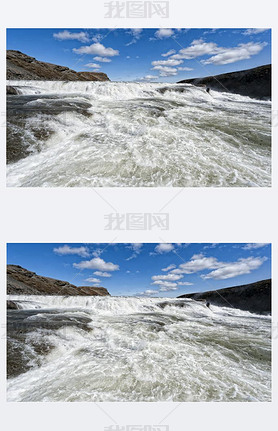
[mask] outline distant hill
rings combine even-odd
[[[61,66],[36,60],[34,57],[31,57],[19,51],[11,50],[7,50],[6,77],[9,80],[33,80],[56,81],[109,81],[108,77],[105,73],[97,72],[77,72],[64,66]]]
[[[245,285],[238,286],[211,291],[197,293],[185,294],[178,297],[179,298],[190,298],[196,300],[201,300],[209,302],[214,305],[237,308],[256,313],[271,313],[271,279],[268,279]]]
[[[110,295],[106,288],[100,287],[85,286],[79,287],[73,285],[68,282],[38,275],[34,272],[29,271],[17,265],[7,265],[7,294],[12,295],[56,295],[67,296],[65,295],[74,296],[105,296]]]
[[[177,82],[180,83],[187,83],[199,86],[205,86],[218,91],[235,93],[253,98],[262,99],[266,100],[271,99],[271,65],[270,64],[251,69],[211,76],[200,78],[187,79]]]

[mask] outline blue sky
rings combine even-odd
[[[266,29],[136,29],[7,29],[7,48],[21,51],[40,60],[65,66],[78,71],[101,71],[106,73],[112,81],[131,81],[174,82],[183,79],[217,74],[250,68],[271,63],[271,31]]]
[[[78,286],[102,286],[108,289],[109,293],[114,296],[120,295],[125,296],[138,295],[164,297],[175,297],[182,294],[216,289],[249,283],[271,277],[271,244],[198,244],[157,244],[153,243],[141,244],[137,243],[133,244],[52,244],[48,243],[36,244],[7,244],[7,263],[19,265],[40,275],[51,277],[67,281]]]

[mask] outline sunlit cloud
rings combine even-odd
[[[106,262],[102,259],[98,257],[90,260],[84,261],[82,261],[78,263],[74,263],[73,265],[75,268],[82,269],[94,269],[102,271],[112,271],[119,270],[119,265],[115,264],[111,262]]]
[[[54,38],[61,41],[64,40],[77,40],[81,42],[89,42],[89,37],[87,33],[82,31],[83,32],[71,32],[67,30],[62,31],[57,33],[54,33],[53,36]]]
[[[73,247],[66,245],[53,249],[54,253],[61,255],[78,255],[82,257],[87,257],[90,255],[88,247],[83,246],[79,247]]]

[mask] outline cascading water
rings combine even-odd
[[[8,311],[8,401],[227,401],[271,401],[271,317],[253,314],[241,310],[211,306],[210,310],[203,302],[180,299],[121,297],[9,296],[21,309]]]
[[[63,186],[76,187],[98,186],[271,186],[271,101],[259,101],[238,95],[211,91],[209,95],[204,89],[188,85],[143,83],[103,82],[8,81],[8,84],[16,88],[21,94],[8,97],[7,134],[7,186],[41,187]]]

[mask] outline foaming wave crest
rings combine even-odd
[[[213,92],[207,93],[205,89],[186,85],[143,83],[10,81],[9,85],[16,87],[20,94],[16,96],[8,96],[8,151],[7,186],[73,186],[267,186],[271,185],[271,129],[270,125],[271,103],[267,101],[259,101],[233,94]]]
[[[10,296],[21,309],[8,311],[8,401],[225,401],[271,401],[271,318],[233,309],[212,306],[208,308],[202,303],[191,300],[154,298],[94,297]]]

